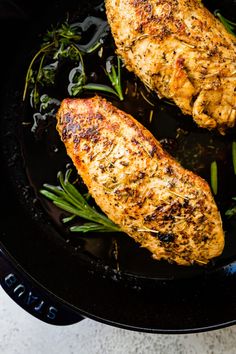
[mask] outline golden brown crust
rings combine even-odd
[[[149,87],[157,92],[160,97],[166,97],[173,100],[185,114],[191,114],[198,125],[209,129],[216,128],[223,134],[226,129],[235,125],[236,115],[236,38],[228,33],[222,24],[203,6],[199,0],[106,0],[106,9],[108,19],[117,48],[118,54],[123,58],[127,68],[135,73]]]
[[[117,224],[129,235],[143,247],[147,248],[153,255],[154,259],[163,259],[183,265],[188,265],[196,262],[200,264],[206,263],[212,258],[221,254],[224,246],[224,238],[220,216],[208,185],[204,180],[184,168],[163,150],[159,142],[153,137],[151,133],[132,117],[118,109],[104,99],[97,96],[90,99],[67,99],[63,101],[57,115],[57,128],[66,147],[68,153],[96,202],[112,221]]]

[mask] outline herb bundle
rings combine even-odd
[[[93,231],[100,232],[121,232],[121,229],[103,214],[95,209],[95,208],[88,203],[86,196],[83,196],[73,184],[69,180],[72,170],[70,169],[66,171],[65,175],[64,177],[62,172],[58,172],[58,177],[60,184],[59,186],[55,186],[48,184],[43,185],[44,189],[40,189],[40,193],[53,202],[56,206],[72,215],[61,220],[65,223],[71,221],[77,217],[89,221],[81,225],[74,225],[70,227],[70,231],[75,232],[82,232],[84,233]]]
[[[68,94],[73,97],[80,95],[82,91],[86,90],[101,91],[105,93],[113,94],[121,100],[123,100],[121,81],[121,61],[118,56],[116,65],[109,61],[104,70],[105,74],[111,82],[111,86],[94,83],[89,83],[85,68],[84,58],[100,48],[104,38],[108,32],[108,27],[107,22],[97,18],[92,18],[92,20],[99,22],[99,26],[104,28],[99,37],[96,36],[96,42],[92,41],[90,47],[80,44],[83,34],[81,28],[84,27],[83,23],[76,23],[70,24],[66,22],[62,24],[58,27],[48,31],[42,39],[41,47],[33,57],[29,65],[26,75],[23,96],[23,102],[26,98],[27,94],[30,89],[30,101],[31,105],[35,110],[39,105],[42,88],[54,85],[59,65],[63,60],[68,60],[77,65],[69,72],[68,82]]]

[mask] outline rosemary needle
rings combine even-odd
[[[43,185],[44,188],[40,190],[40,193],[53,202],[57,207],[70,213],[72,215],[63,219],[63,223],[71,221],[78,217],[90,221],[81,225],[74,225],[69,228],[73,232],[90,232],[94,231],[101,232],[121,232],[121,229],[103,214],[90,205],[89,205],[87,200],[69,180],[72,170],[70,169],[66,171],[65,177],[62,172],[58,173],[59,186],[55,186],[48,184]]]
[[[215,196],[217,194],[218,190],[218,171],[217,162],[215,161],[214,160],[211,164],[211,184],[212,190]]]

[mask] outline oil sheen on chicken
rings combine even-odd
[[[117,48],[117,52],[123,59],[127,68],[135,73],[148,87],[157,92],[158,96],[170,98],[179,106],[183,113],[192,115],[196,123],[201,127],[210,129],[217,128],[223,135],[226,129],[234,126],[236,118],[236,38],[227,32],[223,25],[204,7],[200,0],[106,0],[106,10],[108,19]]]
[[[152,253],[154,259],[159,260],[163,259],[182,265],[190,265],[194,263],[205,264],[212,258],[221,254],[224,247],[224,236],[222,228],[221,218],[207,182],[198,176],[184,168],[163,150],[159,142],[153,137],[151,133],[131,116],[118,109],[101,97],[96,96],[89,99],[64,99],[57,115],[57,129],[76,168],[96,202],[108,217],[133,239]]]

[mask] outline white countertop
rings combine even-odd
[[[0,354],[71,354],[75,353],[82,354],[176,354],[236,354],[236,326],[234,326],[219,330],[196,334],[178,335],[165,335],[140,333],[116,328],[87,319],[77,324],[64,327],[52,326],[44,323],[34,318],[23,310],[10,299],[0,287]]]

